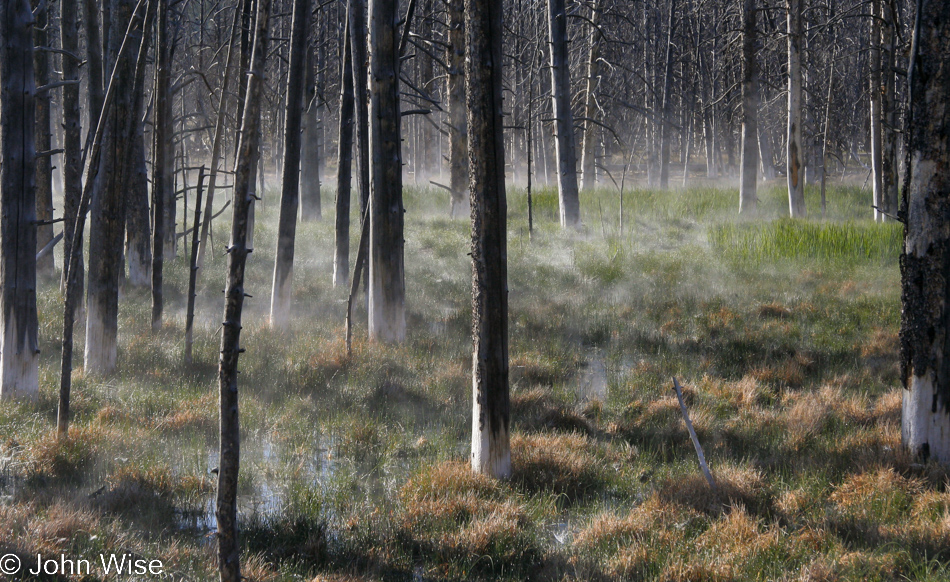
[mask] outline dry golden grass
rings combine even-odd
[[[591,425],[584,416],[560,404],[551,396],[550,392],[540,387],[533,387],[527,391],[513,394],[510,401],[511,416],[515,425],[525,431],[553,430],[569,432],[576,431],[588,433],[592,431]]]
[[[588,437],[579,433],[561,434],[542,433],[538,434],[514,435],[511,440],[512,458],[512,481],[527,492],[550,492],[560,496],[568,504],[578,501],[600,489],[605,483],[602,466],[603,462],[594,455],[595,443]]]
[[[696,511],[716,516],[728,511],[734,506],[740,506],[749,511],[757,514],[770,512],[772,508],[772,494],[764,477],[757,469],[724,464],[712,467],[717,487],[714,491],[699,471],[690,475],[665,478],[659,487],[659,496],[668,502],[688,507]]]

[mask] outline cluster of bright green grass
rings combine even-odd
[[[366,342],[364,309],[359,305],[352,357],[345,354],[342,337],[345,290],[331,286],[332,219],[298,226],[292,331],[276,333],[266,325],[276,223],[276,196],[271,192],[258,212],[255,250],[249,263],[240,378],[242,436],[241,511],[246,576],[254,580],[614,580],[942,580],[950,573],[950,500],[944,468],[918,464],[900,449],[897,327],[899,323],[898,227],[870,223],[866,190],[830,187],[826,220],[779,221],[787,206],[781,187],[762,189],[757,220],[737,220],[735,189],[699,187],[677,191],[626,190],[622,206],[616,188],[582,194],[584,229],[565,233],[557,225],[557,193],[549,188],[533,192],[535,228],[529,236],[525,191],[509,190],[509,273],[513,478],[502,483],[474,475],[467,468],[471,415],[470,226],[447,218],[448,197],[439,189],[406,189],[407,342],[397,347]],[[163,560],[173,572],[198,580],[215,578],[213,537],[209,536],[217,443],[216,368],[225,260],[219,244],[200,276],[195,364],[182,364],[185,262],[166,263],[168,319],[160,333],[150,333],[148,292],[126,287],[121,301],[119,371],[109,378],[75,377],[73,437],[61,444],[54,438],[61,300],[55,282],[45,282],[41,294],[42,388],[39,403],[5,403],[0,409],[0,482],[8,495],[0,506],[0,550],[84,555],[120,547]],[[711,492],[700,474],[671,386],[677,375],[719,487]],[[818,215],[815,192],[808,191],[809,213]],[[226,217],[221,217],[216,240],[226,240]]]

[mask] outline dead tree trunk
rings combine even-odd
[[[201,209],[205,172],[203,165],[199,172],[195,203],[194,220],[192,230],[192,242],[190,251],[189,274],[186,315],[184,360],[186,364],[193,364],[193,333],[197,279],[198,264],[199,231],[200,225]]]
[[[547,0],[552,84],[552,103],[555,121],[558,164],[558,181],[560,222],[562,227],[579,228],[580,218],[573,117],[571,106],[571,90],[567,41],[565,0]]]
[[[62,58],[63,79],[67,82],[76,81],[63,87],[63,147],[64,151],[63,166],[63,247],[62,290],[65,296],[68,264],[71,253],[73,234],[72,228],[75,222],[82,189],[82,148],[79,74],[79,63],[78,58],[80,47],[79,39],[77,6],[76,2],[61,2],[60,24],[61,32],[61,45],[65,53]],[[81,262],[79,269],[81,274],[84,268]],[[81,275],[78,280],[80,284],[80,296],[82,280]]]
[[[402,168],[398,75],[399,67],[397,25],[399,20],[397,0],[370,0],[369,9],[370,33],[370,148],[372,159],[371,169],[369,293],[369,339],[386,342],[402,342],[405,338],[406,327],[405,316],[404,245],[403,235]]]
[[[0,398],[21,398],[36,399],[38,395],[38,327],[36,297],[36,242],[35,151],[34,138],[35,122],[32,13],[28,0],[8,0],[0,4],[0,124],[3,128],[0,139],[0,246],[2,250],[0,274],[0,320],[3,326],[0,341]]]
[[[348,17],[344,32],[343,60],[342,67],[338,149],[337,189],[335,213],[335,248],[333,268],[333,287],[347,288],[349,280],[350,206],[351,193],[354,108],[354,81],[352,57],[350,20]],[[348,11],[353,9],[352,2],[348,2],[347,7]]]
[[[146,288],[150,287],[151,250],[148,181],[143,125],[134,120],[135,129],[130,154],[131,158],[130,167],[131,175],[128,181],[129,186],[127,190],[128,202],[126,218],[126,261],[128,265],[129,283],[135,287]],[[144,91],[138,91],[133,97],[133,120],[142,119]],[[136,86],[144,88],[145,78],[145,67],[136,68]],[[149,35],[146,33],[143,37],[146,48]]]
[[[909,77],[910,90],[907,192],[901,213],[906,222],[903,253],[901,258],[902,292],[901,351],[903,384],[902,441],[912,452],[945,464],[950,463],[950,356],[946,348],[950,335],[950,217],[950,138],[950,57],[947,41],[950,36],[950,4],[935,0],[917,0],[917,19]]]
[[[883,180],[882,125],[883,121],[882,102],[883,95],[882,86],[883,77],[881,67],[882,63],[881,52],[881,22],[883,15],[883,0],[873,0],[870,28],[869,72],[870,132],[872,179],[873,214],[875,221],[884,221]]]
[[[472,207],[473,313],[473,415],[471,463],[474,471],[498,478],[511,476],[511,458],[509,440],[510,407],[509,396],[508,329],[505,164],[502,109],[502,0],[467,0],[466,5],[467,52],[470,56],[466,64],[471,156],[470,181]]]
[[[37,225],[37,248],[42,249],[53,239],[53,225],[48,223],[53,219],[52,167],[52,156],[48,154],[35,157],[36,203],[36,219],[44,224]],[[51,43],[49,32],[50,20],[49,16],[50,6],[46,1],[38,0],[35,6],[33,34],[34,45],[41,48],[34,51],[33,58],[35,85],[44,86],[50,82],[50,53],[47,49]],[[50,152],[52,148],[52,137],[50,129],[51,117],[50,108],[51,104],[50,91],[45,90],[35,95],[35,147],[38,152]],[[54,273],[54,253],[48,253],[37,261],[37,273],[49,276]]]
[[[669,188],[669,170],[672,126],[670,122],[673,84],[674,58],[674,37],[676,22],[675,16],[676,6],[675,0],[669,0],[669,17],[667,31],[666,53],[664,79],[664,86],[662,98],[661,117],[659,125],[660,137],[660,163],[659,188],[665,190]]]
[[[898,189],[897,136],[898,132],[895,65],[896,51],[896,30],[897,16],[895,12],[895,3],[887,0],[883,8],[881,23],[881,57],[882,83],[881,88],[882,142],[881,146],[882,158],[881,162],[882,184],[881,202],[885,217],[896,215],[898,208]]]
[[[204,216],[202,224],[196,264],[198,268],[202,265],[211,226],[218,165],[220,160],[222,144],[224,137],[224,126],[227,112],[228,102],[227,96],[233,61],[235,42],[242,18],[241,7],[236,5],[230,34],[228,38],[228,48],[225,66],[212,146],[207,193]]]
[[[95,132],[95,125],[98,121],[103,103],[103,70],[101,40],[99,21],[99,9],[97,0],[83,0],[83,23],[85,30],[86,62],[83,66],[87,68],[87,98],[89,123],[90,127],[87,133],[87,142],[92,139]]]
[[[320,115],[320,105],[316,90],[316,84],[314,56],[312,51],[307,51],[306,61],[306,105],[302,124],[303,130],[300,159],[300,219],[307,221],[321,219],[322,215],[321,188]]]
[[[802,37],[802,13],[801,0],[787,0],[788,74],[788,127],[787,150],[787,178],[790,215],[794,217],[802,217],[806,215],[802,161],[802,133],[801,128],[802,106],[802,78],[800,49]]]
[[[291,301],[296,224],[298,212],[301,157],[301,129],[302,103],[307,61],[306,51],[310,0],[294,0],[286,105],[286,116],[284,140],[284,156],[281,200],[278,225],[278,236],[271,298],[270,325],[276,328],[285,328],[289,325]]]
[[[757,119],[758,107],[757,80],[758,70],[756,59],[756,48],[757,40],[755,0],[744,0],[743,9],[743,34],[742,43],[743,65],[742,90],[742,116],[740,198],[740,215],[755,214],[757,202],[756,191],[759,161],[758,156],[759,151]]]
[[[360,198],[360,210],[362,216],[369,199],[369,172],[369,139],[368,87],[367,36],[366,20],[367,14],[365,0],[349,0],[352,8],[348,13],[348,21],[351,31],[351,48],[353,63],[354,91],[354,104],[355,132],[357,153],[358,179]]]
[[[253,202],[255,172],[260,154],[260,107],[271,0],[259,0],[253,47],[253,56],[247,77],[241,134],[236,161],[230,246],[228,250],[228,273],[219,364],[220,442],[216,505],[219,574],[221,582],[241,582],[239,547],[237,535],[237,508],[236,504],[240,450],[240,440],[238,398],[238,357],[243,350],[240,345],[241,319],[245,294],[244,285],[246,259],[250,251],[247,244],[249,210]]]
[[[599,28],[601,17],[600,0],[594,0],[591,9],[591,24],[585,97],[585,117],[582,154],[582,189],[587,190],[593,189],[596,185],[596,167],[597,125],[593,122],[597,117],[598,108],[595,93],[600,80],[600,42],[602,33]]]
[[[87,374],[102,375],[113,371],[117,362],[118,298],[121,263],[116,258],[122,255],[126,216],[126,192],[132,167],[126,149],[138,121],[134,116],[135,60],[129,56],[120,59],[114,42],[112,60],[116,63],[111,82],[115,87],[114,106],[107,117],[96,191],[91,203],[89,267],[87,290],[87,313],[84,369]],[[113,15],[114,29],[111,34],[114,39],[122,38],[129,23],[126,41],[138,46],[143,38],[140,19],[133,19],[133,0],[120,0]]]
[[[468,130],[465,106],[465,84],[464,71],[465,51],[464,0],[448,0],[447,5],[449,22],[447,56],[448,61],[447,92],[449,111],[449,150],[451,213],[452,217],[466,216],[470,210],[468,180],[469,169],[468,146]]]
[[[154,99],[152,187],[152,260],[151,279],[152,305],[151,324],[153,332],[159,330],[162,324],[163,308],[163,272],[165,252],[167,191],[173,189],[168,182],[170,178],[167,171],[170,153],[168,144],[170,140],[171,104],[169,85],[168,0],[153,0],[158,2],[156,24],[156,53]]]

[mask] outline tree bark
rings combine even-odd
[[[469,168],[468,139],[468,129],[465,106],[465,75],[464,71],[465,51],[464,0],[447,0],[449,22],[447,55],[449,68],[447,78],[447,88],[449,112],[449,144],[451,213],[452,217],[465,216],[470,210],[468,180]]]
[[[672,127],[670,123],[673,83],[674,47],[674,35],[676,23],[675,15],[676,7],[676,0],[669,0],[669,17],[667,31],[666,53],[664,79],[664,85],[662,99],[660,126],[660,163],[659,188],[665,190],[669,188],[669,170]]]
[[[198,255],[200,228],[201,207],[205,174],[203,165],[199,172],[196,194],[194,216],[194,221],[192,229],[192,242],[190,251],[189,272],[189,279],[187,299],[185,333],[185,343],[184,360],[186,364],[193,364],[193,333],[197,279],[198,265]]]
[[[122,255],[126,220],[126,193],[132,168],[126,149],[138,120],[134,118],[135,60],[130,57],[118,58],[119,46],[114,46],[111,59],[116,63],[111,83],[115,86],[115,102],[107,117],[96,191],[91,201],[89,267],[87,290],[87,315],[84,369],[87,374],[102,375],[112,372],[116,366],[118,321],[118,298],[121,263],[116,258]],[[119,0],[114,8],[112,38],[121,39],[128,23],[133,22],[125,35],[133,47],[139,45],[143,39],[140,19],[133,20],[133,0]]]
[[[894,1],[886,1],[882,14],[881,33],[882,84],[881,91],[882,137],[882,191],[881,200],[885,220],[889,220],[888,215],[896,215],[898,208],[898,189],[897,136],[898,126],[897,115],[895,63],[896,53],[896,15],[894,11],[895,5]]]
[[[126,225],[126,258],[128,266],[129,283],[134,287],[145,288],[150,287],[151,249],[151,232],[149,212],[148,174],[145,149],[143,125],[136,121],[142,117],[144,90],[139,90],[133,96],[133,122],[135,126],[134,135],[130,153],[131,159],[131,174],[127,191],[128,201]],[[135,81],[137,87],[144,88],[145,78],[145,67],[136,68],[137,77]],[[148,45],[148,34],[143,36],[144,47]]]
[[[244,284],[246,260],[250,250],[247,245],[249,210],[253,203],[254,182],[260,150],[260,107],[271,0],[259,0],[253,47],[253,57],[246,83],[241,136],[236,159],[231,238],[228,256],[228,275],[225,293],[225,303],[219,365],[220,441],[216,507],[219,576],[221,582],[241,582],[236,503],[240,455],[240,436],[238,398],[238,358],[242,350],[240,346],[241,318],[245,295]]]
[[[950,354],[947,350],[950,332],[950,215],[947,211],[950,206],[950,117],[946,114],[950,107],[950,4],[937,0],[918,0],[912,59],[909,75],[910,94],[908,158],[910,179],[901,214],[906,221],[903,253],[901,259],[902,293],[901,351],[903,384],[902,439],[905,446],[925,459],[931,458],[945,464],[950,463]]]
[[[162,324],[164,298],[163,293],[163,274],[167,223],[165,219],[166,214],[167,191],[171,189],[170,178],[167,171],[170,153],[168,144],[170,140],[171,102],[169,92],[168,0],[153,0],[157,3],[156,36],[156,53],[154,99],[152,187],[152,259],[151,280],[152,304],[151,325],[153,331],[158,331]]]
[[[321,187],[320,116],[315,77],[312,52],[308,51],[306,58],[306,102],[302,124],[303,140],[301,145],[300,162],[300,218],[305,221],[318,220],[322,218]]]
[[[38,327],[36,297],[36,239],[35,152],[34,137],[35,125],[33,39],[33,17],[28,0],[7,0],[0,3],[0,123],[3,129],[0,135],[0,246],[2,252],[0,259],[0,321],[3,325],[0,340],[0,398],[38,399]]]
[[[292,296],[292,285],[296,224],[298,211],[301,157],[301,120],[303,108],[303,94],[307,60],[306,53],[310,0],[294,0],[286,105],[282,190],[278,226],[278,236],[271,298],[270,325],[276,328],[285,328],[289,325]]]
[[[571,105],[571,90],[567,41],[565,0],[547,0],[548,14],[552,84],[552,102],[556,131],[556,146],[558,161],[558,185],[560,222],[562,227],[578,228],[580,224],[580,217],[573,116]]]
[[[52,156],[45,155],[35,158],[36,204],[36,218],[42,222],[48,222],[53,219]],[[51,102],[50,91],[46,90],[34,96],[35,110],[35,147],[38,152],[49,152],[52,148],[52,137],[50,129],[51,117]],[[35,21],[33,29],[34,46],[47,48],[51,43],[49,32],[50,16],[50,4],[41,0],[35,0]],[[33,55],[35,86],[44,86],[50,82],[50,53],[46,50],[34,50]],[[42,224],[37,226],[37,248],[42,249],[53,239],[53,224]],[[48,253],[37,261],[37,273],[49,276],[54,273],[54,253]]]
[[[76,2],[60,2],[61,45],[66,54],[62,58],[63,80],[69,82],[75,80],[76,84],[66,84],[63,89],[63,147],[64,151],[63,166],[63,253],[63,262],[61,288],[65,296],[68,266],[72,248],[73,232],[82,189],[82,148],[79,73],[79,63],[77,59],[80,51],[77,6]],[[80,286],[79,295],[82,295],[82,275],[77,280]],[[84,265],[80,261],[78,273],[84,272]]]
[[[87,142],[92,139],[95,132],[95,125],[99,119],[103,102],[103,68],[98,4],[96,0],[83,0],[83,6],[84,10],[83,19],[85,29],[86,63],[82,66],[86,67],[87,81],[87,95],[89,127],[87,134]]]
[[[362,217],[369,200],[370,187],[369,124],[368,97],[367,29],[366,24],[367,13],[365,0],[349,0],[352,8],[348,13],[349,24],[351,32],[351,48],[353,63],[354,91],[358,171],[358,181],[360,197],[360,212]]]
[[[801,128],[802,106],[802,80],[800,48],[802,35],[802,15],[801,0],[787,0],[788,74],[788,127],[787,150],[787,178],[790,215],[794,217],[804,217],[806,213],[804,197],[802,158],[802,135]]]
[[[587,190],[593,189],[596,185],[597,171],[596,167],[597,125],[591,121],[598,118],[598,110],[595,95],[600,79],[600,48],[601,32],[599,28],[601,17],[601,0],[594,0],[591,9],[591,30],[590,34],[585,97],[585,120],[583,137],[582,160],[582,189]]]
[[[348,17],[344,32],[343,60],[342,67],[338,149],[336,206],[335,211],[335,248],[333,268],[333,287],[347,288],[349,281],[350,205],[351,194],[354,108],[354,81],[351,42],[351,30]],[[347,7],[348,11],[353,9],[352,2],[348,2]]]
[[[371,169],[369,293],[369,339],[390,343],[403,342],[406,333],[405,298],[402,182],[401,125],[398,92],[398,76],[399,66],[397,24],[399,20],[397,0],[370,0],[369,9],[370,33],[370,149],[372,157]]]
[[[756,192],[759,161],[758,156],[759,151],[757,119],[758,101],[757,89],[758,79],[758,69],[756,60],[757,40],[755,0],[743,0],[743,32],[742,43],[743,65],[742,92],[742,129],[740,193],[740,216],[756,213],[757,199]]]
[[[471,156],[470,179],[471,198],[473,282],[473,414],[471,463],[474,472],[505,479],[511,475],[511,457],[509,441],[510,406],[509,395],[506,192],[505,187],[505,156],[503,136],[502,61],[502,0],[466,0],[467,61],[466,70]]]
[[[872,177],[873,214],[875,221],[884,221],[883,184],[882,124],[883,120],[882,105],[883,92],[882,81],[883,77],[881,67],[882,63],[881,54],[881,22],[883,15],[883,0],[872,0],[872,10],[870,28],[869,72],[870,134]]]

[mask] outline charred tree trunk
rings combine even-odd
[[[759,161],[758,156],[759,151],[757,119],[758,109],[757,80],[758,70],[756,59],[757,40],[755,0],[744,0],[743,9],[743,35],[742,42],[743,66],[742,89],[742,116],[740,198],[740,215],[755,214],[757,201],[756,191]]]
[[[601,32],[599,28],[601,16],[600,0],[594,0],[591,10],[591,27],[585,97],[585,120],[583,137],[582,160],[582,189],[587,190],[593,189],[596,185],[596,161],[597,131],[598,127],[593,121],[598,117],[597,113],[598,109],[595,96],[595,92],[600,80],[600,48]]]
[[[552,83],[552,102],[556,131],[556,146],[558,161],[558,181],[560,222],[562,227],[579,228],[580,218],[573,117],[571,106],[571,89],[567,40],[565,0],[547,0]]]
[[[50,18],[49,19],[50,4],[42,0],[38,0],[35,7],[33,32],[34,46],[43,48],[34,51],[33,59],[35,86],[44,86],[50,82],[50,52],[44,49],[51,44],[49,32]],[[42,155],[35,158],[36,220],[47,223],[53,219],[52,165],[52,155]],[[35,111],[35,151],[48,152],[52,150],[52,137],[50,129],[51,117],[50,108],[51,104],[50,91],[45,90],[34,96]],[[43,249],[53,238],[53,224],[41,224],[36,227],[37,249]],[[54,273],[54,253],[48,253],[37,261],[37,273],[49,276]]]
[[[335,248],[333,268],[333,286],[347,288],[349,280],[350,206],[351,192],[354,110],[354,83],[351,42],[351,31],[348,18],[345,25],[341,82],[340,114],[339,125],[337,185],[335,216]],[[354,9],[352,3],[348,3],[347,11]]]
[[[66,54],[62,58],[63,80],[69,82],[75,80],[75,84],[65,85],[63,89],[63,147],[64,151],[63,166],[63,247],[62,290],[65,295],[68,266],[72,248],[73,232],[82,189],[82,148],[79,74],[79,61],[73,55],[79,56],[80,45],[79,40],[77,5],[75,2],[61,2],[60,24],[61,30],[61,45]],[[78,280],[82,296],[82,275]],[[79,274],[85,269],[80,261]]]
[[[386,342],[401,342],[406,338],[405,297],[402,183],[401,126],[398,90],[399,57],[398,52],[397,24],[399,20],[397,0],[370,0],[369,9],[370,33],[370,149],[372,158],[371,173],[369,280],[369,339]]]
[[[35,149],[34,140],[35,122],[33,50],[33,17],[28,0],[7,0],[0,3],[0,123],[3,129],[0,135],[0,200],[0,287],[0,320],[3,326],[0,341],[0,398],[21,398],[36,399],[38,395],[38,325],[36,299],[36,242]]]
[[[806,213],[802,161],[802,132],[801,128],[802,110],[802,78],[800,49],[802,37],[802,13],[801,0],[787,0],[788,72],[788,127],[787,150],[787,178],[790,214],[793,217],[804,217]]]
[[[509,394],[508,326],[505,165],[502,107],[502,0],[466,0],[467,61],[466,70],[471,156],[470,180],[472,216],[473,304],[473,415],[471,464],[474,472],[505,479],[511,475],[511,457],[509,441],[510,406]]]
[[[291,301],[296,224],[298,211],[301,157],[301,131],[302,103],[307,61],[306,51],[310,0],[294,0],[286,105],[286,123],[284,131],[284,156],[281,199],[278,226],[278,236],[271,298],[270,323],[274,328],[285,328],[289,325]]]
[[[260,105],[271,0],[258,0],[258,9],[254,36],[252,65],[246,83],[241,136],[236,159],[231,236],[228,258],[228,275],[225,293],[225,304],[219,364],[220,442],[216,505],[219,574],[221,582],[241,582],[236,503],[240,455],[240,436],[238,398],[238,357],[243,350],[240,346],[241,318],[245,295],[244,284],[246,260],[250,252],[247,243],[249,209],[253,203],[255,172],[260,154]]]
[[[937,0],[917,0],[918,12],[909,77],[910,92],[908,157],[910,178],[901,214],[906,221],[903,253],[901,258],[902,288],[901,354],[903,384],[902,441],[913,452],[945,464],[950,463],[950,355],[947,350],[950,333],[950,218],[947,211],[950,204],[950,102],[950,4]]]
[[[87,314],[84,370],[87,374],[100,375],[111,373],[116,366],[118,321],[118,298],[121,263],[116,258],[122,255],[126,220],[126,193],[132,168],[126,149],[138,120],[133,117],[134,108],[135,60],[129,56],[119,59],[118,47],[114,46],[112,60],[117,64],[110,83],[114,84],[115,100],[107,118],[96,190],[91,203],[89,267],[87,290]],[[132,22],[125,37],[134,46],[139,45],[143,39],[140,19],[133,20],[133,0],[118,0],[113,18],[113,38],[121,38],[128,22]]]
[[[168,0],[153,0],[157,2],[156,35],[156,59],[155,70],[154,103],[152,186],[152,262],[151,277],[152,307],[151,324],[153,332],[159,330],[162,324],[164,298],[163,293],[163,271],[166,246],[166,206],[168,190],[173,190],[167,170],[170,156],[169,145],[170,140],[171,104],[169,85]]]
[[[470,210],[468,182],[469,167],[468,140],[468,129],[465,106],[465,80],[464,73],[465,51],[464,0],[447,0],[449,23],[447,55],[449,68],[447,86],[449,113],[449,145],[451,217],[465,216]]]

